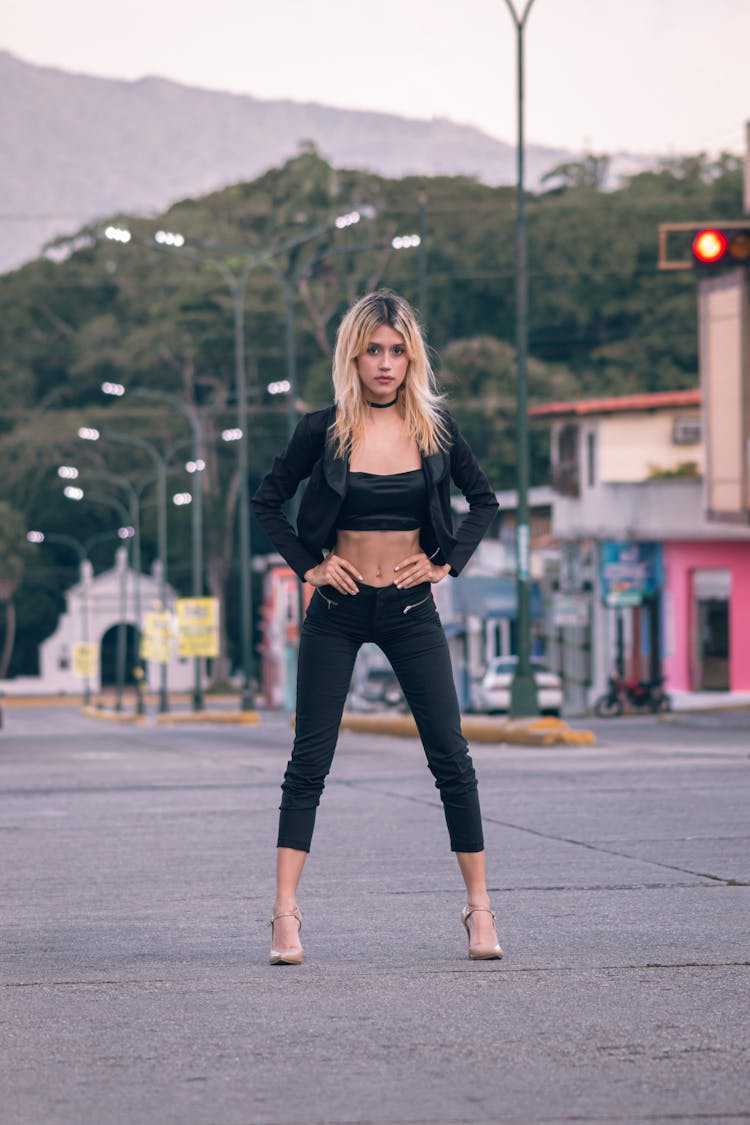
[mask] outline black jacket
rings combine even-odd
[[[324,548],[331,549],[335,543],[337,518],[348,484],[349,461],[336,456],[328,431],[335,417],[335,406],[302,416],[284,453],[275,459],[271,470],[263,480],[252,501],[253,511],[275,547],[300,577],[323,560]],[[461,571],[487,530],[498,508],[496,497],[454,418],[443,410],[442,416],[450,436],[446,449],[422,458],[428,491],[429,526],[420,529],[420,543],[424,552],[438,564],[450,563],[450,573],[455,576]],[[454,535],[450,503],[450,484],[451,478],[469,502],[469,511]],[[309,477],[298,511],[296,532],[282,510],[283,504],[295,495],[299,483]]]

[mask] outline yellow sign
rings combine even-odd
[[[97,670],[98,658],[98,645],[93,643],[86,643],[80,642],[73,645],[73,671],[76,676],[80,678],[86,679],[95,675]]]
[[[183,598],[177,600],[178,653],[179,657],[214,657],[219,655],[219,602],[217,598],[204,597],[202,598]]]
[[[148,661],[165,664],[169,662],[172,636],[171,617],[169,612],[150,612],[145,615],[143,634],[141,640],[141,658]]]

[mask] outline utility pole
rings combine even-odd
[[[516,619],[517,661],[511,687],[510,713],[513,718],[539,715],[535,680],[531,667],[530,564],[530,526],[528,500],[529,474],[529,448],[527,404],[528,298],[527,243],[524,178],[524,29],[534,0],[528,0],[520,17],[511,0],[505,0],[516,29],[517,67],[517,177],[516,200],[516,340],[517,362],[516,397],[517,516],[516,521],[517,615]]]

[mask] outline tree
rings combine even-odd
[[[606,155],[596,155],[589,153],[582,160],[565,162],[554,167],[541,177],[541,183],[563,191],[572,188],[583,189],[591,191],[600,191],[605,188],[611,159]]]
[[[451,342],[442,352],[441,382],[448,393],[448,402],[495,488],[514,488],[516,484],[516,394],[516,350],[512,345],[489,336],[481,336]],[[576,394],[577,384],[571,372],[560,366],[546,364],[532,358],[527,363],[528,390],[530,403],[553,399],[564,399]],[[549,466],[544,433],[533,431],[531,437],[531,476],[534,483],[542,483],[548,479]]]
[[[95,506],[62,504],[55,466],[101,455],[75,440],[80,423],[133,431],[166,451],[189,436],[184,417],[132,397],[104,405],[98,386],[104,380],[165,391],[202,413],[207,437],[205,493],[207,583],[226,607],[230,643],[237,642],[237,621],[230,608],[238,585],[235,533],[238,488],[236,447],[215,439],[235,424],[233,300],[219,268],[182,250],[167,253],[152,242],[156,227],[178,231],[228,266],[275,247],[274,270],[260,266],[249,274],[245,307],[245,335],[250,423],[249,473],[251,490],[285,440],[291,413],[281,396],[269,397],[267,384],[285,378],[285,302],[280,273],[293,297],[299,400],[311,410],[330,401],[330,355],[339,316],[352,298],[377,285],[392,287],[419,306],[426,273],[428,335],[454,411],[481,453],[496,487],[515,485],[515,237],[515,189],[483,185],[468,177],[408,177],[393,181],[368,172],[333,168],[312,147],[253,181],[177,203],[157,219],[116,216],[134,232],[128,246],[102,241],[93,226],[60,243],[57,263],[43,258],[0,278],[0,495],[37,526],[80,535],[112,526]],[[562,187],[529,197],[529,385],[534,400],[694,386],[697,380],[695,277],[656,271],[656,227],[661,220],[735,217],[741,210],[741,170],[737,159],[725,154],[712,161],[701,155],[663,163],[609,191],[601,191],[607,158],[593,155],[550,171],[547,182]],[[18,589],[19,637],[13,668],[50,629],[69,575],[45,564]],[[182,593],[190,589],[189,528],[183,512],[170,522],[170,578]],[[151,467],[120,449],[107,449],[107,466],[141,483]],[[371,217],[350,229],[330,229],[331,217],[367,204]],[[154,508],[144,508],[143,555],[145,566],[156,553]],[[420,250],[392,251],[393,234],[427,230]],[[541,439],[532,433],[533,479],[545,479]],[[253,529],[255,551],[270,549],[258,528]]]
[[[5,624],[3,646],[0,655],[0,681],[6,677],[15,642],[16,618],[13,598],[23,576],[30,549],[25,538],[24,518],[5,501],[0,501],[0,601],[5,607]]]

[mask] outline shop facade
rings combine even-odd
[[[664,622],[665,628],[664,667],[671,688],[687,691],[750,691],[750,541],[740,542],[674,540],[663,544],[665,604]]]

